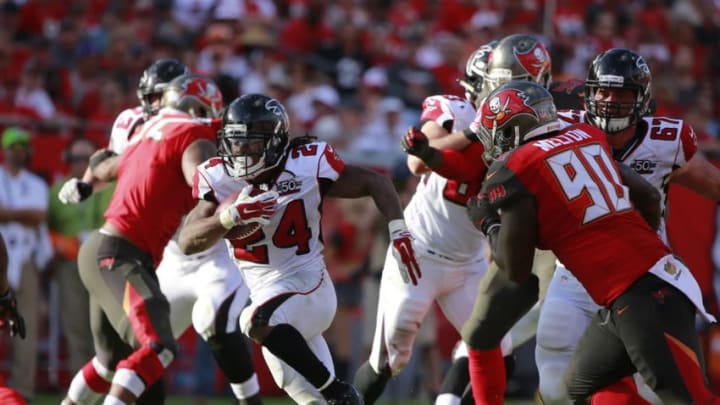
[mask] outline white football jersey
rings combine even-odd
[[[108,147],[108,149],[118,154],[122,154],[128,145],[131,136],[137,126],[143,124],[143,111],[141,106],[136,106],[136,107],[125,109],[118,115],[113,124],[111,131]]]
[[[632,168],[636,172],[641,175],[661,193],[662,212],[665,213],[665,205],[667,201],[668,179],[673,170],[685,165],[697,151],[697,141],[695,133],[692,127],[681,119],[662,117],[643,117],[639,125],[644,131],[624,149],[619,151],[614,151],[614,158]],[[586,112],[579,110],[566,110],[558,112],[559,119],[568,125],[582,122],[586,122]],[[663,218],[658,232],[663,240],[667,242],[665,224]]]
[[[316,271],[324,267],[322,254],[323,246],[320,240],[320,227],[322,198],[319,179],[337,180],[344,168],[344,163],[329,144],[322,142],[316,142],[298,146],[290,150],[284,169],[271,188],[279,193],[278,206],[269,223],[245,238],[228,241],[232,256],[244,275],[250,290],[270,285],[299,271]],[[229,176],[223,166],[222,159],[215,157],[199,165],[193,192],[198,198],[223,202],[246,186],[247,182]]]
[[[479,192],[482,178],[472,182],[459,182],[447,179],[433,172],[423,174],[410,203],[405,210],[404,215],[409,228],[420,247],[439,257],[459,262],[477,261],[485,258],[485,239],[481,232],[477,230],[468,218],[465,206],[468,199]],[[467,129],[475,117],[476,112],[474,106],[463,98],[447,95],[436,95],[424,99],[421,121],[433,120],[449,132]],[[483,164],[478,156],[478,164]]]

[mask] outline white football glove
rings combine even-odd
[[[93,188],[92,184],[89,184],[81,181],[77,178],[73,177],[65,182],[58,193],[59,200],[64,204],[70,204],[68,203],[76,204],[86,199],[92,194]]]
[[[237,225],[245,225],[255,223],[262,225],[267,225],[270,221],[271,217],[275,211],[279,194],[275,191],[267,191],[255,196],[250,196],[253,186],[249,185],[242,189],[240,193],[234,202],[220,213],[219,218],[220,222],[226,229],[230,229]]]
[[[402,277],[405,283],[411,283],[416,286],[422,275],[421,270],[416,260],[412,242],[413,238],[406,226],[405,221],[401,219],[397,219],[389,222],[388,226],[389,230],[392,247],[392,254],[397,262]]]

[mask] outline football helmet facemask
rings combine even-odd
[[[586,82],[585,108],[589,123],[610,134],[619,132],[636,124],[640,118],[651,110],[651,74],[648,65],[642,56],[628,49],[615,48],[599,54],[592,63],[589,69]],[[600,88],[609,89],[629,89],[635,93],[635,100],[629,103],[595,100],[597,92]]]
[[[289,119],[285,108],[277,99],[261,94],[247,94],[236,99],[229,104],[222,117],[222,127],[218,133],[218,154],[223,160],[223,164],[228,175],[240,179],[251,180],[281,164],[288,151],[289,139]]]
[[[497,45],[499,41],[491,41],[474,51],[467,60],[465,70],[465,77],[457,81],[465,90],[465,98],[476,106],[476,109],[487,94],[483,89],[483,79],[485,75],[490,54]]]

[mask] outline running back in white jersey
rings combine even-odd
[[[437,255],[461,262],[477,261],[484,258],[486,243],[483,236],[468,219],[465,207],[466,201],[480,191],[481,179],[471,182],[460,182],[446,179],[433,172],[423,174],[414,194],[404,213],[405,219],[417,242]],[[433,120],[449,132],[467,129],[474,119],[476,112],[474,106],[465,99],[450,95],[436,95],[424,99],[421,121]],[[483,164],[479,158],[477,164]]]
[[[630,143],[628,147],[621,151],[615,151],[615,159],[626,164],[636,172],[641,175],[661,193],[662,212],[664,213],[667,200],[668,180],[672,171],[685,165],[697,151],[697,140],[693,128],[681,119],[662,117],[643,117],[638,124],[639,131],[643,131],[640,136]],[[558,111],[559,118],[564,122],[570,124],[586,121],[585,111],[575,110]],[[664,219],[664,214],[658,231],[663,240],[667,242]]]
[[[137,127],[143,123],[144,119],[143,114],[143,110],[141,106],[136,106],[136,107],[125,109],[118,115],[114,122],[112,127],[108,146],[108,150],[112,151],[118,154],[122,154],[127,146],[130,138]]]
[[[322,254],[323,246],[319,238],[320,230],[322,196],[320,186],[320,179],[337,180],[344,168],[344,163],[329,144],[322,142],[315,142],[297,146],[289,151],[284,169],[271,188],[279,193],[278,206],[269,223],[246,238],[231,240],[231,254],[239,267],[243,272],[251,291],[259,287],[271,285],[275,281],[285,278],[299,271],[308,270],[316,271],[324,267]],[[199,198],[221,203],[247,185],[245,181],[232,178],[225,171],[221,158],[213,158],[198,166],[198,173],[193,192]]]

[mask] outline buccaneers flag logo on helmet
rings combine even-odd
[[[536,78],[543,72],[550,71],[550,59],[548,51],[542,43],[538,41],[536,41],[533,47],[523,52],[522,49],[514,48],[514,53],[515,57],[523,67],[532,77]]]
[[[521,114],[528,114],[536,117],[535,110],[527,105],[528,97],[523,91],[510,88],[492,96],[482,107],[482,124],[485,129],[490,132],[494,130],[501,129],[511,118]]]

